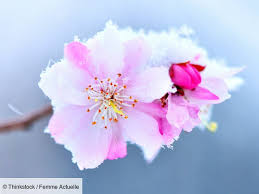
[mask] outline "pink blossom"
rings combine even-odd
[[[153,116],[157,121],[161,127],[159,129],[162,136],[165,144],[169,145],[174,142],[174,140],[178,138],[182,130],[189,132],[195,127],[199,125],[201,122],[199,115],[200,110],[202,106],[220,103],[229,98],[228,90],[227,86],[222,78],[210,77],[203,77],[203,71],[206,66],[193,64],[189,62],[184,63],[172,64],[169,70],[169,75],[174,85],[174,90],[170,90],[159,100],[153,101],[153,107],[156,107],[156,112],[159,114],[154,114],[154,111],[149,111],[149,114]]]
[[[78,41],[70,43],[65,46],[65,54],[64,59],[48,68],[42,73],[39,85],[42,90],[51,100],[54,107],[54,114],[49,122],[48,129],[50,133],[57,143],[62,144],[73,153],[73,161],[78,164],[80,169],[94,168],[101,164],[106,158],[111,160],[125,157],[127,153],[126,141],[138,144],[142,149],[145,157],[149,162],[155,157],[164,142],[159,130],[161,126],[156,119],[141,109],[147,107],[156,99],[157,99],[169,90],[171,84],[167,68],[161,67],[148,68],[144,70],[140,67],[147,61],[150,56],[150,48],[142,38],[137,38],[123,42],[119,39],[119,35],[114,27],[109,27],[106,30],[84,44]]]
[[[173,64],[169,69],[169,74],[172,83],[173,79],[172,80],[172,75],[176,75],[187,79],[192,87],[182,87],[185,81],[183,78],[183,84],[173,82],[174,86],[163,95],[163,97],[154,101],[150,104],[144,106],[143,103],[138,106],[141,110],[145,112],[155,118],[158,124],[159,128],[160,135],[162,136],[164,144],[170,146],[174,141],[174,140],[178,139],[182,131],[183,130],[189,132],[195,127],[201,123],[201,119],[199,117],[199,113],[202,105],[209,105],[219,103],[225,100],[229,97],[228,90],[222,79],[218,78],[205,77],[204,80],[202,72],[206,67],[201,65],[196,64],[192,64],[189,62],[185,62],[187,63]],[[199,79],[199,83],[190,82],[195,78],[196,75]],[[175,71],[178,67],[183,70]],[[172,67],[175,66],[174,71],[172,74]],[[181,78],[177,79],[178,82]],[[191,74],[195,74],[195,76]]]

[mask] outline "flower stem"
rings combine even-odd
[[[52,114],[52,106],[50,105],[45,105],[45,106],[30,113],[26,114],[23,116],[5,121],[4,122],[0,122],[0,132],[7,132],[11,131],[24,130],[26,129],[32,124],[36,121],[48,115]]]

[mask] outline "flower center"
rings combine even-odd
[[[110,78],[103,80],[98,79],[100,78],[95,77],[95,82],[93,85],[89,85],[86,89],[88,96],[88,100],[93,101],[93,105],[87,109],[87,113],[97,108],[93,117],[92,124],[95,125],[98,123],[104,124],[104,128],[107,130],[108,122],[118,122],[118,117],[122,117],[126,119],[128,118],[124,111],[124,107],[135,107],[135,105],[138,101],[131,96],[125,94],[126,85],[119,83],[123,81],[118,81],[118,79],[114,80]],[[121,77],[121,74],[118,74],[118,78]]]

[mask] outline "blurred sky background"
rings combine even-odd
[[[208,50],[210,56],[218,58],[224,58],[230,66],[248,66],[240,75],[245,79],[245,85],[238,91],[233,93],[232,99],[214,107],[213,119],[219,122],[219,130],[214,134],[207,131],[202,132],[196,129],[191,133],[184,133],[174,145],[174,150],[165,149],[161,151],[158,157],[149,166],[144,160],[141,152],[137,147],[132,145],[128,147],[128,154],[126,158],[114,161],[105,161],[98,169],[83,171],[79,171],[77,166],[71,163],[71,153],[58,145],[43,131],[48,122],[48,118],[43,119],[33,125],[29,131],[25,132],[0,133],[0,177],[84,177],[84,193],[99,194],[107,193],[114,194],[135,194],[142,193],[155,194],[159,193],[164,194],[259,194],[259,118],[258,114],[259,104],[259,2],[254,0],[243,1],[231,0],[184,0],[180,1],[172,0],[132,0],[128,1],[118,0],[103,1],[51,0],[5,0],[0,0],[0,121],[18,116],[8,107],[8,103],[25,113],[40,107],[49,102],[38,87],[39,75],[51,59],[56,60],[62,58],[64,43],[73,40],[74,35],[84,38],[89,38],[104,27],[106,21],[110,19],[122,27],[131,26],[136,29],[142,28],[147,29],[161,30],[186,24],[194,29],[200,44]]]

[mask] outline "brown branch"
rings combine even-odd
[[[12,119],[4,122],[0,122],[0,133],[3,132],[13,131],[18,130],[23,130],[27,128],[34,122],[39,119],[48,115],[52,114],[52,107],[51,105],[47,105],[37,110],[25,115],[18,118]]]

